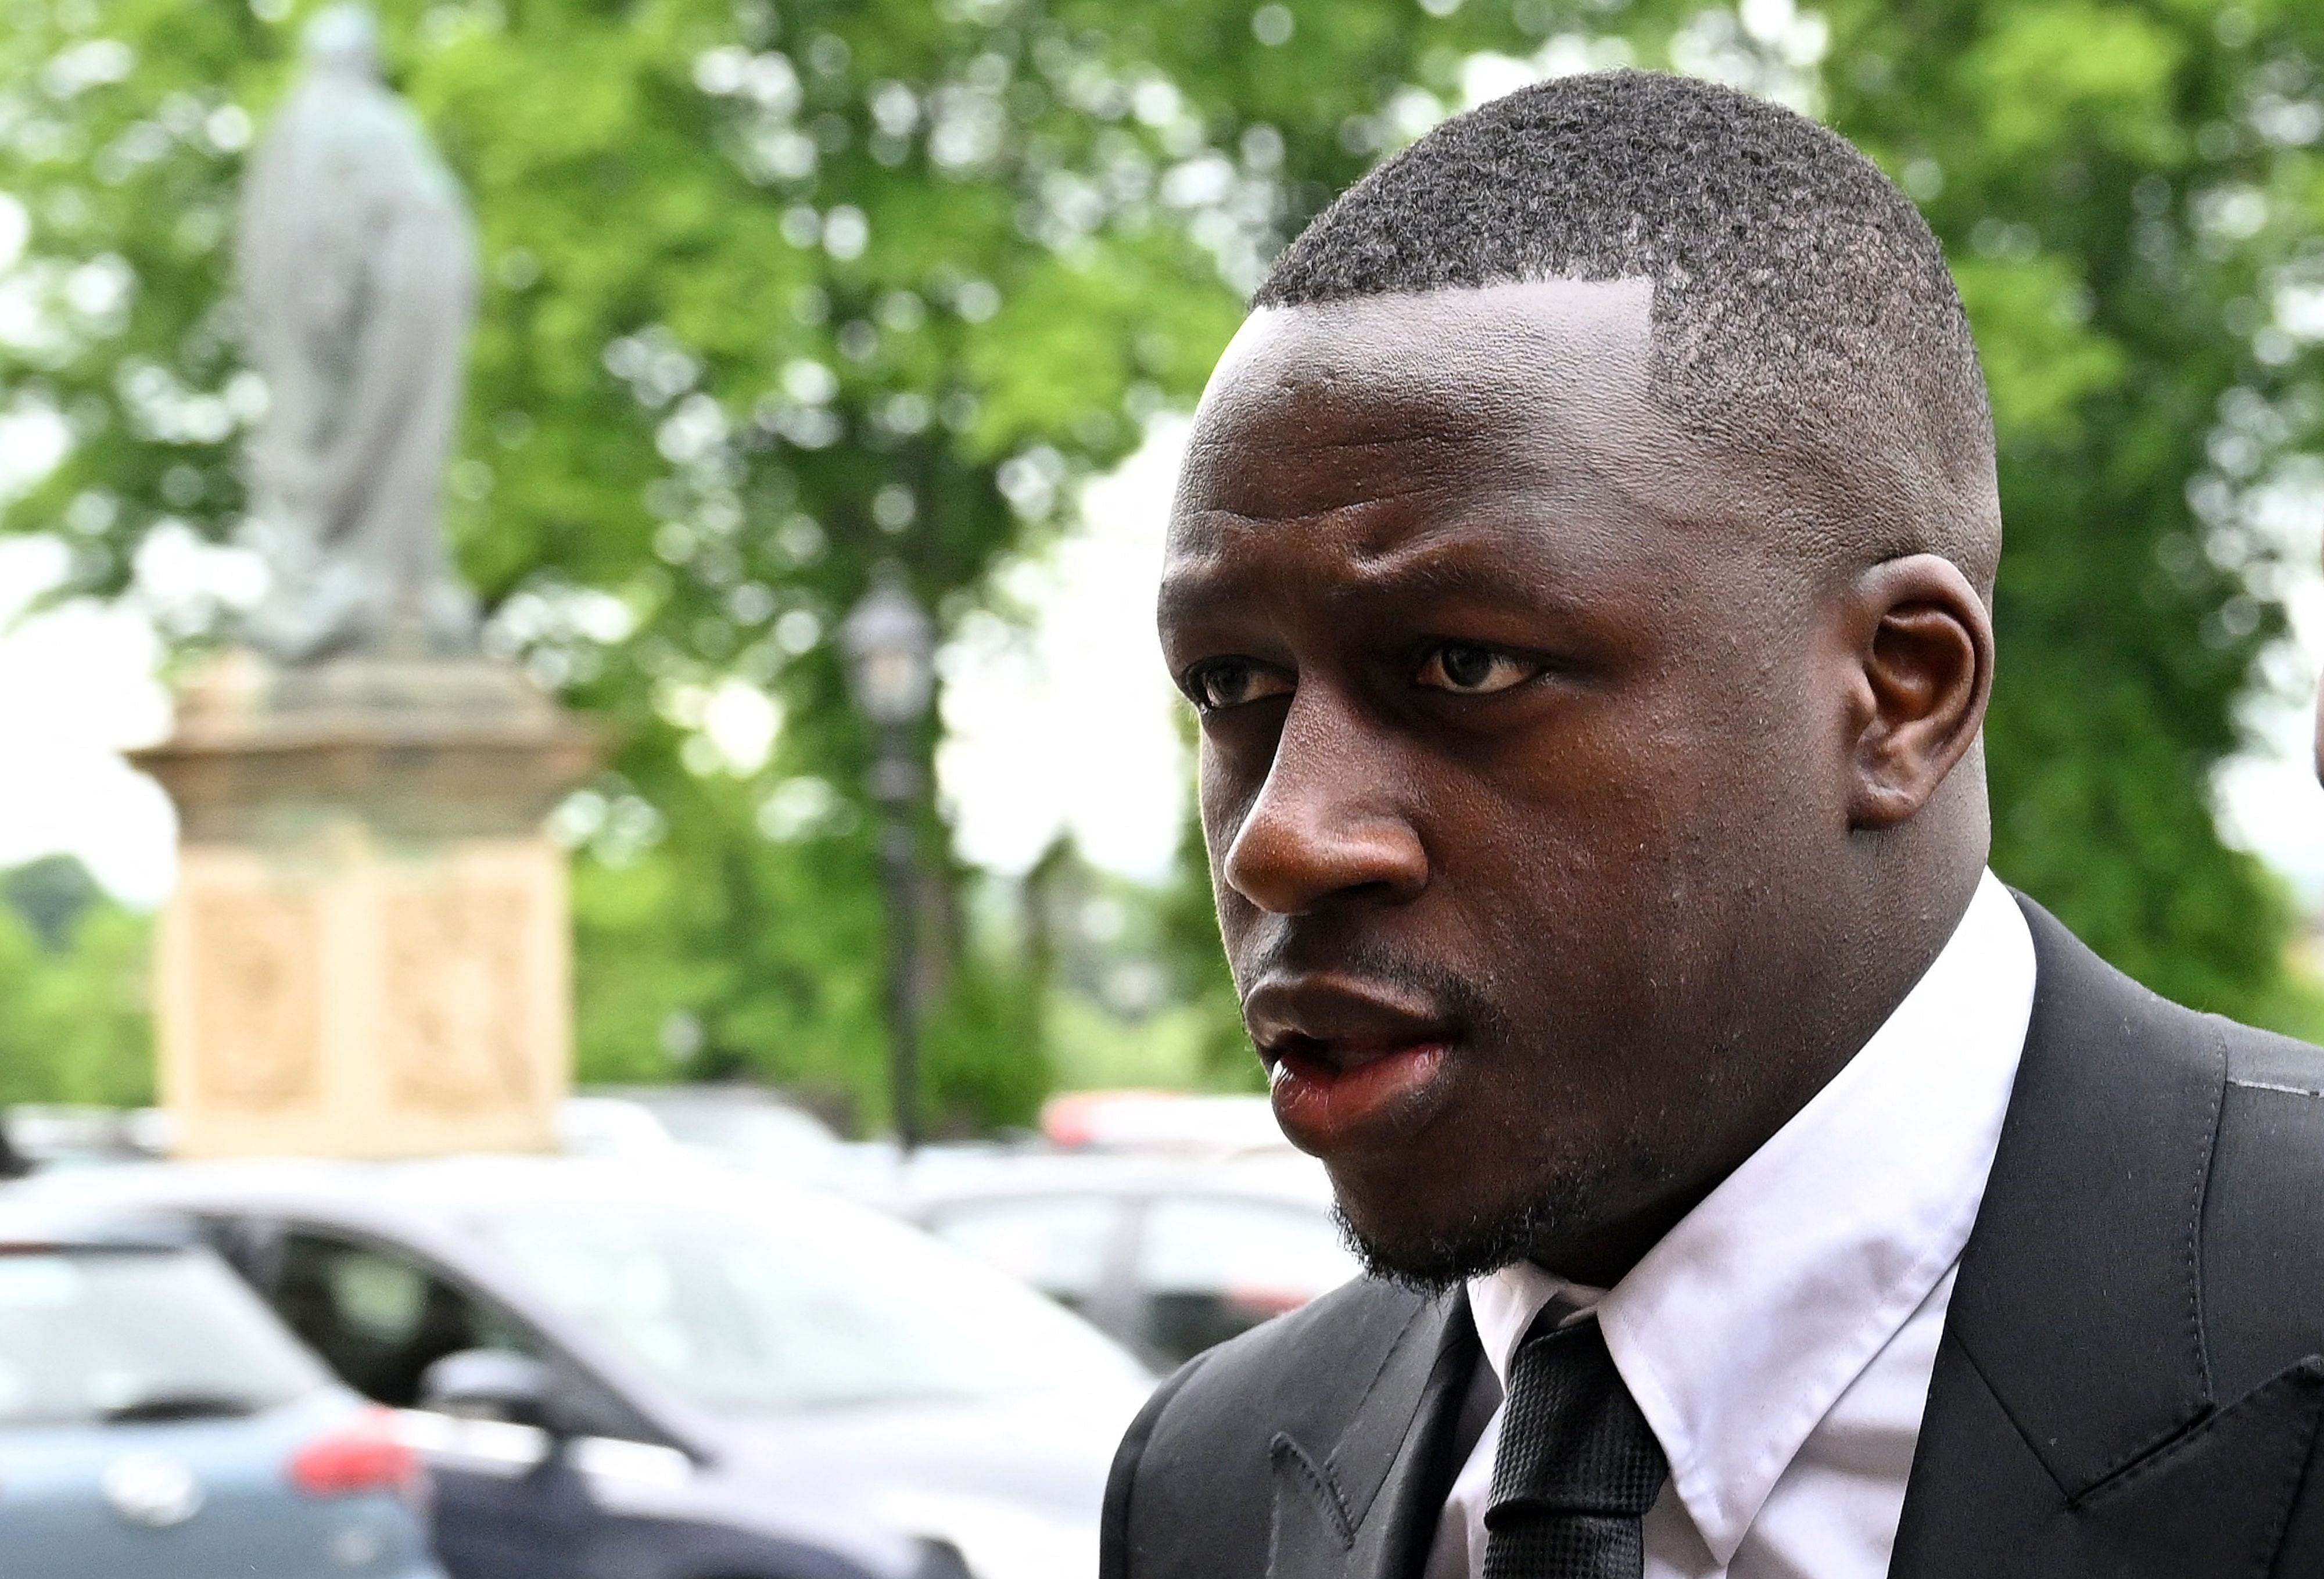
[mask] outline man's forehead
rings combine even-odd
[[[1621,485],[1625,470],[1668,464],[1670,447],[1646,442],[1665,426],[1646,400],[1652,297],[1649,282],[1553,281],[1411,295],[1370,297],[1254,312],[1221,360],[1195,418],[1176,503],[1180,525],[1210,512],[1276,519],[1450,487],[1477,488],[1587,470]]]
[[[1371,295],[1256,310],[1244,321],[1213,370],[1195,414],[1196,439],[1225,420],[1277,402],[1352,397],[1390,404],[1435,404],[1465,394],[1484,404],[1518,393],[1554,400],[1569,392],[1643,401],[1650,353],[1653,285],[1647,280],[1590,281],[1552,279],[1406,294]]]

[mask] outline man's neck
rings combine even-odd
[[[1780,1131],[1855,1057],[1895,1013],[1957,932],[1985,873],[1981,856],[1964,877],[1950,871],[1923,888],[1887,886],[1877,927],[1869,921],[1858,937],[1878,937],[1881,948],[1830,948],[1825,957],[1844,962],[1815,988],[1793,998],[1799,1010],[1793,1023],[1758,1039],[1761,1052],[1737,1054],[1787,1076],[1762,1088],[1760,1122],[1744,1131],[1725,1155],[1709,1156],[1637,1210],[1587,1233],[1533,1245],[1526,1258],[1558,1278],[1609,1289],[1738,1168]],[[1895,898],[1900,891],[1920,896],[1908,902]]]

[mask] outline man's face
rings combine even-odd
[[[1813,897],[1846,838],[1847,720],[1834,696],[1849,655],[1820,621],[1800,562],[1770,548],[1768,488],[1715,465],[1647,400],[1651,291],[1645,283],[1551,282],[1263,312],[1240,336],[1204,400],[1173,517],[1158,622],[1167,664],[1202,713],[1202,808],[1224,941],[1286,1133],[1328,1163],[1351,1227],[1380,1262],[1425,1279],[1452,1278],[1527,1253],[1585,1278],[1637,1225],[1672,1216],[1738,1163],[1814,1088],[1783,1058],[1754,1056],[1782,1042],[1802,992],[1844,960],[1846,943],[1815,923]]]

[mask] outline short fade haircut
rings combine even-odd
[[[1837,489],[1849,521],[1795,505],[1787,518],[1844,561],[1867,563],[1917,550],[1944,554],[1988,593],[2000,549],[1991,416],[1971,334],[1940,245],[1912,202],[1849,142],[1799,114],[1721,86],[1664,73],[1624,70],[1572,76],[1529,87],[1448,120],[1370,172],[1306,226],[1257,291],[1254,309],[1557,278],[1599,281],[1643,278],[1653,283],[1651,400],[1722,455],[1808,468]]]

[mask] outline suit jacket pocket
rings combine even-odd
[[[1335,1482],[1291,1436],[1277,1433],[1269,1444],[1274,1491],[1268,1572],[1269,1579],[1340,1579],[1347,1571],[1354,1540],[1353,1524]]]

